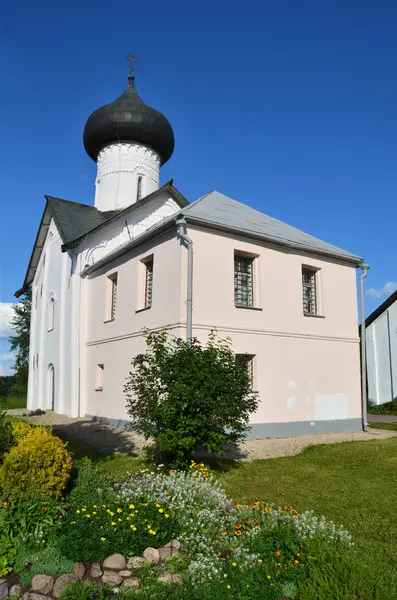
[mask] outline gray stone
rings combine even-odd
[[[139,579],[134,577],[130,577],[132,578],[126,578],[121,586],[126,587],[137,589],[139,588]]]
[[[175,583],[180,584],[182,583],[182,579],[180,575],[175,573],[176,574],[172,574],[172,582]]]
[[[160,561],[160,555],[157,549],[150,547],[149,547],[144,550],[143,554],[143,558],[150,562],[152,564],[158,564]]]
[[[97,578],[101,577],[103,573],[101,567],[100,563],[93,563],[90,568],[89,571],[89,576],[93,578]]]
[[[120,576],[125,577],[123,578],[130,577],[132,575],[132,571],[131,570],[125,569],[126,570],[121,570],[119,573]]]
[[[114,594],[118,594],[120,590],[120,588],[118,587],[116,587],[112,589],[113,593]]]
[[[172,540],[166,544],[165,543],[165,547],[171,547],[176,550],[179,550],[181,547],[181,542],[179,541],[180,540],[174,539]]]
[[[113,571],[105,571],[102,577],[102,582],[112,587],[114,587],[118,586],[123,582],[123,578],[117,573]]]
[[[32,592],[36,592],[40,593],[44,595],[48,595],[52,591],[54,583],[53,577],[43,574],[38,574],[33,577],[31,585]]]
[[[16,584],[12,586],[9,591],[9,597],[19,598],[22,594],[22,586],[18,584]]]
[[[86,567],[83,562],[79,562],[74,564],[73,573],[79,580],[83,579],[86,573]]]
[[[59,576],[56,580],[54,585],[53,592],[54,597],[56,598],[60,597],[67,587],[72,584],[78,581],[78,578],[72,574],[65,574]],[[30,600],[37,600],[35,599],[27,599]]]
[[[142,557],[138,556],[134,556],[129,559],[127,564],[127,568],[130,569],[135,570],[139,569],[143,567],[145,563],[145,559]]]
[[[166,583],[172,583],[172,574],[168,572],[165,572],[158,576],[158,581]]]
[[[121,570],[126,568],[126,561],[124,557],[120,554],[113,554],[104,560],[102,567],[108,569]]]
[[[0,579],[0,599],[2,600],[7,598],[8,596],[8,588],[7,581],[4,579]]]
[[[178,552],[171,547],[161,547],[163,548],[159,548],[158,551],[160,556],[160,560],[164,560],[164,559],[168,558],[174,554]]]

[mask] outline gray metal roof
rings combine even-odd
[[[121,211],[106,211],[102,212],[93,206],[73,202],[50,196],[45,196],[63,242],[66,243],[80,237],[89,231],[95,228],[116,214]]]
[[[358,264],[363,261],[360,257],[323,241],[298,229],[284,223],[220,193],[213,191],[181,211],[189,221],[196,220],[201,223],[237,232],[293,248],[339,257]]]

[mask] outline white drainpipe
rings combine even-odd
[[[364,279],[367,277],[369,265],[364,263],[360,265],[362,272],[360,279],[360,290],[361,312],[361,376],[362,398],[362,421],[363,429],[364,431],[368,428],[367,415],[367,379],[366,372],[367,374],[366,361],[366,337],[365,318],[364,295]]]
[[[187,281],[187,298],[186,305],[187,309],[186,320],[186,338],[188,343],[192,338],[192,311],[193,289],[193,241],[185,232],[187,223],[184,217],[182,216],[177,218],[176,223],[178,230],[178,236],[187,244],[188,252]]]

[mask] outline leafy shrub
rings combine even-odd
[[[171,511],[166,504],[133,503],[127,504],[112,504],[83,506],[70,513],[63,524],[60,542],[60,548],[64,555],[77,561],[88,562],[100,561],[114,553],[120,553],[127,556],[140,555],[146,547],[155,545],[160,546],[174,538],[179,532]]]
[[[109,502],[116,496],[110,484],[107,477],[97,469],[90,459],[84,457],[77,462],[74,474],[73,473],[71,484],[71,491],[68,496],[68,502],[73,506],[80,507],[85,505],[102,504]]]
[[[13,567],[14,571],[20,575],[20,582],[23,587],[28,587],[31,583],[33,577],[37,574],[44,574],[51,575],[55,577],[59,575],[73,572],[74,561],[67,558],[61,553],[55,539],[45,546],[35,550],[24,545],[20,546],[15,559],[15,563]]]
[[[5,454],[8,453],[12,446],[13,440],[10,422],[7,416],[7,412],[0,412],[0,463],[1,463]]]
[[[59,600],[103,600],[114,599],[115,595],[112,589],[108,587],[98,585],[94,583],[87,585],[87,582],[79,582],[67,587],[63,594],[61,595]],[[134,598],[135,600],[137,597],[135,591],[127,588],[121,588],[117,594],[117,598],[121,600]]]
[[[370,402],[368,404],[368,414],[397,414],[397,398],[396,398],[392,401],[377,405]]]
[[[34,429],[12,449],[5,457],[1,473],[1,484],[5,490],[11,490],[14,495],[31,492],[44,497],[49,496],[60,497],[68,481],[72,465],[72,459],[66,448],[66,444],[57,437],[40,429]]]
[[[14,564],[15,558],[17,552],[17,548],[15,544],[2,532],[0,534],[0,578],[6,575],[11,572]]]
[[[187,342],[179,338],[169,338],[167,332],[146,332],[147,352],[135,357],[132,362],[132,371],[124,388],[127,398],[127,411],[134,421],[133,428],[147,438],[154,438],[154,449],[168,465],[183,465],[196,448],[201,447],[209,452],[224,453],[224,444],[235,444],[246,436],[246,426],[249,416],[258,406],[258,398],[252,391],[251,381],[246,362],[240,360],[235,356],[227,342],[220,340],[212,333],[206,346],[202,346],[196,338]]]

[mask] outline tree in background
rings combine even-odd
[[[14,314],[10,324],[16,333],[10,337],[10,349],[15,352],[15,363],[14,367],[15,375],[15,381],[11,389],[11,393],[17,396],[26,396],[28,381],[29,357],[30,332],[31,310],[31,303],[32,293],[30,288],[18,303],[13,306]]]
[[[218,339],[214,333],[210,334],[208,343],[204,346],[196,339],[187,342],[179,338],[169,336],[167,332],[151,332],[145,331],[147,351],[135,357],[132,362],[132,369],[124,389],[127,397],[127,411],[133,420],[132,428],[147,438],[153,438],[152,451],[164,462],[173,466],[185,465],[189,457],[198,447],[210,452],[223,454],[225,445],[237,443],[245,437],[249,415],[258,408],[258,399],[252,388],[251,378],[246,362],[235,355],[227,341]]]

